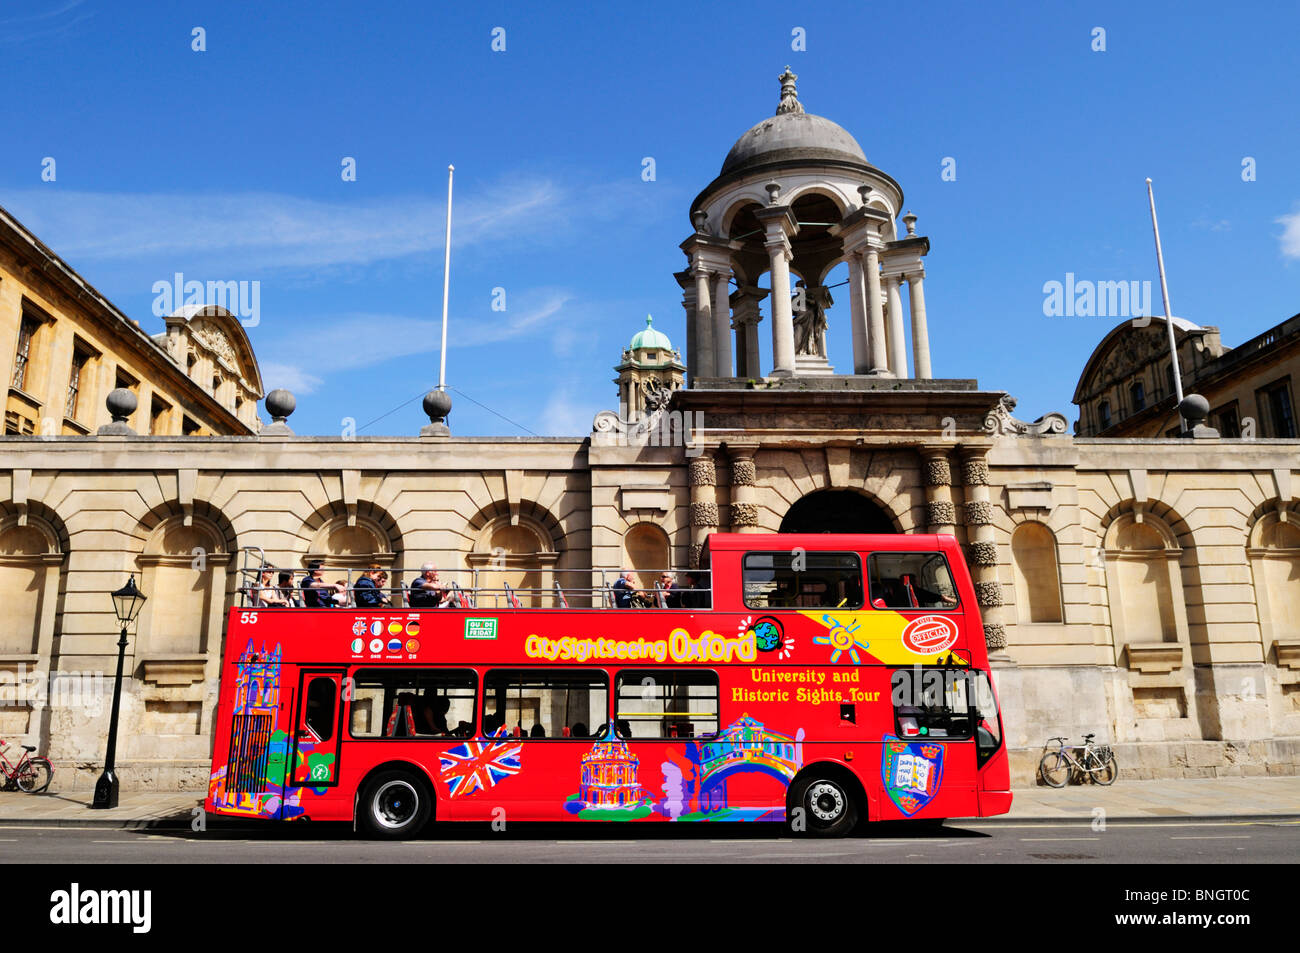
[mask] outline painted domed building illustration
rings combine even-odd
[[[644,798],[645,793],[637,778],[639,759],[622,739],[612,738],[596,743],[582,759],[581,780],[577,801],[585,808],[621,808],[634,805]]]

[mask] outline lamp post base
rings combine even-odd
[[[108,768],[99,778],[96,783],[93,801],[91,805],[92,809],[109,809],[118,807],[119,784],[116,772]]]

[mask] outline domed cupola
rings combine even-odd
[[[751,127],[732,145],[719,174],[695,199],[689,212],[693,232],[680,246],[688,258],[688,268],[676,274],[687,315],[687,365],[690,388],[724,386],[728,380],[836,375],[826,344],[827,333],[852,332],[852,366],[839,374],[900,378],[932,376],[922,286],[928,239],[915,233],[915,216],[905,216],[906,234],[898,227],[904,210],[902,186],[868,161],[858,141],[836,122],[806,112],[796,89],[797,76],[787,67],[779,78],[781,94],[775,114]],[[761,305],[770,311],[771,356],[760,352]],[[902,296],[905,282],[911,299],[911,370]],[[827,281],[832,269],[846,263],[849,282]]]
[[[814,162],[845,165],[852,168],[867,170],[871,168],[861,147],[851,134],[831,120],[805,112],[798,98],[795,83],[798,77],[787,69],[781,76],[781,98],[775,115],[756,124],[739,138],[728,154],[722,165],[720,176],[791,164]]]

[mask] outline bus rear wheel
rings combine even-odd
[[[402,770],[387,770],[379,773],[370,779],[363,790],[358,810],[358,823],[363,832],[372,837],[386,839],[401,839],[413,837],[425,827],[432,813],[432,796],[426,784],[410,773]]]
[[[796,785],[791,801],[792,805],[789,824],[793,832],[826,837],[843,836],[853,829],[857,821],[858,810],[854,796],[847,786],[838,779],[829,775],[812,775]]]

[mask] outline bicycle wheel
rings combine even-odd
[[[1046,784],[1055,788],[1061,788],[1065,786],[1069,779],[1071,772],[1070,763],[1061,751],[1048,751],[1040,761],[1040,774]]]
[[[27,762],[20,771],[17,777],[17,784],[20,790],[26,793],[40,793],[48,787],[52,778],[52,767],[46,758],[35,758]]]
[[[1094,768],[1089,772],[1092,778],[1096,783],[1104,785],[1110,785],[1116,780],[1118,773],[1117,761],[1112,753],[1109,759],[1103,763],[1097,764],[1094,759]]]

